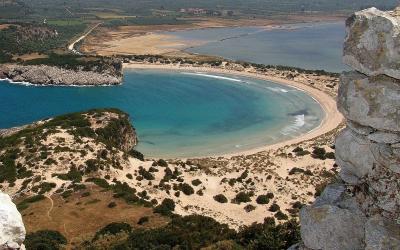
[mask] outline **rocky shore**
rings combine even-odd
[[[344,61],[355,71],[342,74],[338,95],[338,109],[345,117],[347,121],[347,126],[336,139],[336,162],[341,168],[338,182],[327,186],[323,193],[313,204],[302,209],[300,213],[302,245],[290,249],[400,249],[400,101],[400,68],[398,63],[400,59],[399,32],[400,26],[399,9],[392,12],[383,12],[373,8],[355,13],[346,23],[347,27],[347,35],[344,48]]]
[[[89,71],[81,69],[67,69],[55,66],[41,65],[28,65],[9,64],[5,65],[0,65],[0,79],[8,79],[14,82],[25,82],[38,85],[49,85],[70,86],[77,85],[86,86],[117,85],[122,82],[122,73],[116,73],[112,71],[108,72],[107,70],[98,72],[96,71]]]

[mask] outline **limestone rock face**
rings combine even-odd
[[[341,76],[341,83],[339,87],[338,102],[338,109],[348,120],[355,121],[364,126],[368,126],[380,130],[387,130],[400,132],[400,81],[386,76],[380,76],[368,78],[367,76],[356,72],[351,72],[345,73]]]
[[[400,243],[400,227],[392,222],[387,220],[380,216],[374,216],[367,221],[366,225],[365,234],[366,250],[384,250],[399,249]]]
[[[347,127],[336,137],[335,150],[336,162],[340,168],[340,178],[339,183],[328,185],[320,197],[310,206],[304,207],[300,213],[301,235],[304,246],[311,249],[370,249],[400,249],[400,60],[400,8],[392,12],[384,12],[372,8],[356,13],[346,22],[348,35],[345,42],[344,55],[344,61],[356,71],[342,74],[338,97],[338,108],[346,118]]]
[[[349,179],[346,179],[346,174],[351,173],[358,178],[362,178],[371,173],[373,168],[378,166],[382,167],[384,166],[390,169],[395,173],[399,173],[400,167],[399,156],[395,153],[396,149],[391,146],[391,144],[387,144],[370,140],[370,136],[361,135],[346,127],[338,136],[336,140],[336,150],[335,154],[337,163],[341,166],[341,178],[349,183],[356,184],[359,182],[354,182]]]
[[[335,250],[350,249],[363,249],[364,227],[365,218],[360,214],[355,213],[348,209],[342,209],[333,205],[323,205],[316,207],[306,207],[302,209],[300,214],[301,218],[301,233],[302,239],[306,247],[313,249]]]
[[[19,249],[23,246],[23,242],[25,238],[26,231],[23,223],[22,218],[16,207],[9,196],[0,192],[0,249]]]
[[[384,74],[400,80],[400,31],[399,18],[393,13],[381,11],[375,8],[371,8],[356,13],[346,21],[347,31],[347,36],[344,45],[344,55],[343,59],[345,63],[359,72],[372,76]]]
[[[53,66],[41,65],[30,65],[26,66],[22,65],[8,65],[0,70],[0,78],[7,78],[15,82],[26,82],[39,85],[64,85],[68,86],[73,85],[116,85],[122,83],[122,76],[115,72],[102,72],[65,69]]]

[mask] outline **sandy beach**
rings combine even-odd
[[[201,72],[215,74],[223,74],[241,76],[265,80],[274,82],[299,89],[305,92],[315,99],[321,106],[325,113],[322,123],[316,128],[298,137],[280,142],[275,144],[267,145],[249,150],[220,155],[214,155],[214,157],[218,156],[229,157],[243,155],[251,155],[259,152],[278,149],[285,146],[291,145],[310,140],[327,133],[337,128],[343,121],[343,117],[336,108],[336,101],[333,97],[318,89],[295,81],[264,74],[246,71],[246,72],[210,67],[202,67],[173,65],[157,64],[131,63],[125,63],[123,68],[132,69],[143,69],[166,70],[174,70],[196,72]]]

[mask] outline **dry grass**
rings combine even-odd
[[[88,186],[88,189],[73,194],[65,200],[59,195],[54,195],[46,199],[36,203],[31,204],[30,207],[22,212],[24,223],[28,233],[46,229],[59,231],[68,239],[69,247],[75,246],[86,240],[91,238],[98,230],[112,222],[123,222],[128,223],[135,227],[158,227],[164,225],[168,222],[166,218],[153,214],[152,209],[141,206],[131,205],[126,204],[123,200],[113,198],[111,192],[105,192],[96,186]],[[144,216],[149,216],[149,222],[142,226],[137,225],[138,220]],[[112,201],[118,205],[113,208],[108,208],[108,204]],[[87,197],[82,197],[82,193],[90,191],[91,195]],[[51,199],[54,203],[53,207]]]
[[[17,60],[19,59],[25,61],[36,59],[43,58],[48,58],[48,56],[43,54],[35,53],[29,53],[31,54],[17,55],[13,56],[13,60]]]

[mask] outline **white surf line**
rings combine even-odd
[[[74,46],[82,40],[87,36],[96,28],[101,24],[103,23],[100,23],[102,22],[98,23],[94,26],[87,32],[83,35],[77,39],[68,46],[68,50],[69,50],[75,54],[82,54],[79,51],[75,50]]]
[[[243,80],[227,77],[215,75],[213,75],[202,73],[193,73],[185,72],[181,72],[182,74],[191,75],[201,76],[211,78],[225,80],[237,82],[244,82]]]

